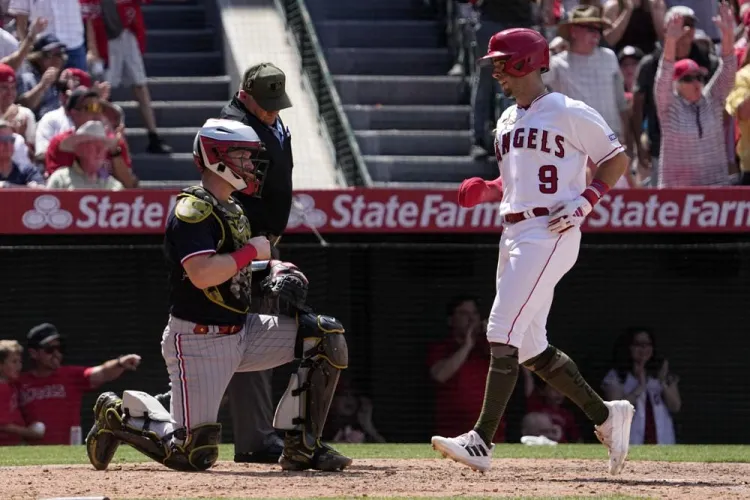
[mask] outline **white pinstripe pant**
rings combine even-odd
[[[290,317],[249,314],[244,330],[232,335],[204,334],[192,333],[196,324],[170,316],[162,341],[162,354],[165,360],[171,383],[171,397],[170,412],[177,427],[185,427],[189,429],[202,424],[216,422],[220,403],[229,382],[235,372],[263,371],[293,361],[297,330],[296,320]]]

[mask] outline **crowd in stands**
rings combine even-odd
[[[64,353],[67,346],[66,337],[51,323],[42,323],[32,328],[26,336],[25,345],[9,340],[0,340],[0,446],[9,446],[22,444],[53,445],[82,444],[81,419],[81,404],[84,393],[92,391],[120,377],[127,371],[135,371],[138,367],[142,358],[136,354],[123,355],[95,366],[63,365]],[[27,361],[23,361],[23,353],[27,354]]]
[[[750,22],[750,0],[450,0],[445,11],[450,22],[448,29],[457,61],[449,73],[471,77],[475,157],[492,156],[494,122],[513,101],[503,96],[488,67],[475,67],[473,61],[485,52],[490,36],[499,30],[517,27],[531,27],[545,34],[550,43],[551,55],[550,70],[544,76],[548,89],[586,102],[601,114],[626,147],[633,161],[632,167],[618,183],[617,188],[716,186],[735,184],[750,185],[750,76],[747,45]],[[595,167],[591,162],[589,175]]]
[[[489,368],[489,344],[486,338],[486,326],[478,299],[468,294],[450,300],[446,310],[448,333],[445,337],[434,340],[429,347],[426,358],[426,369],[432,381],[435,392],[433,433],[440,435],[473,427],[482,407],[486,375]],[[657,351],[653,331],[644,327],[630,327],[615,340],[610,367],[598,387],[607,400],[627,399],[636,407],[636,415],[631,426],[630,444],[650,444],[669,445],[677,442],[673,415],[680,412],[682,404],[679,388],[679,377],[672,372],[667,359]],[[521,396],[515,399],[514,410],[505,414],[493,439],[495,443],[512,441],[514,433],[535,438],[542,437],[556,443],[572,443],[583,442],[581,430],[587,421],[581,412],[561,394],[522,366],[516,392]],[[513,433],[508,431],[510,427],[516,428]]]
[[[131,87],[149,135],[149,142],[145,152],[153,154],[170,154],[171,148],[159,137],[149,94],[143,57],[146,31],[140,4],[149,0],[104,1],[98,0],[8,0],[0,3],[2,28],[0,32],[0,187],[18,187],[67,189],[94,188],[115,190],[136,187],[139,181],[132,170],[131,152],[128,146],[122,109],[110,102],[111,90],[123,86]]]

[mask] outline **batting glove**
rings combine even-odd
[[[502,198],[502,189],[503,187],[501,177],[490,182],[478,177],[474,177],[463,181],[458,190],[458,201],[459,205],[466,208],[470,208],[482,203],[487,202],[500,201]]]
[[[589,187],[587,187],[582,194],[572,201],[559,204],[552,208],[548,224],[548,229],[553,232],[561,234],[574,227],[580,227],[583,223],[587,215],[591,213],[593,207],[610,188],[604,183],[596,178]]]

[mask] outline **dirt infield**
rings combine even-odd
[[[581,496],[624,495],[638,497],[680,499],[697,499],[716,498],[727,499],[750,498],[750,464],[641,462],[630,462],[621,476],[614,478],[606,473],[604,461],[578,460],[503,459],[494,461],[492,470],[485,474],[476,473],[445,459],[423,460],[358,460],[343,473],[286,473],[273,466],[221,462],[208,472],[191,474],[174,472],[154,463],[115,465],[107,472],[98,472],[87,466],[0,467],[0,489],[3,499],[34,499],[67,496],[108,496],[112,499],[141,498],[165,499],[188,498],[285,498],[413,496],[557,496],[570,495]]]

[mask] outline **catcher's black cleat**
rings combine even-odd
[[[300,471],[310,469],[330,472],[343,470],[352,463],[353,460],[341,454],[332,448],[318,441],[314,449],[309,449],[305,444],[300,433],[296,432],[290,432],[286,434],[284,441],[284,449],[279,461],[283,470],[294,471]]]
[[[114,408],[122,402],[113,392],[107,392],[101,394],[97,399],[94,408],[94,415],[95,421],[86,438],[86,444],[87,454],[91,464],[98,470],[105,470],[111,461],[121,441],[113,433],[107,422],[106,414],[108,408]]]

